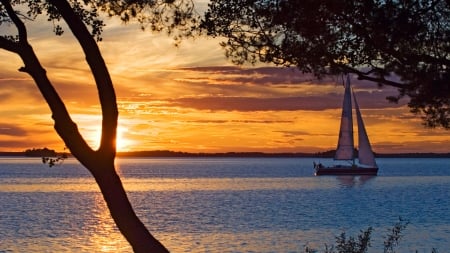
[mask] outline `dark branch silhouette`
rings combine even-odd
[[[320,77],[327,74],[354,73],[359,79],[372,81],[381,85],[388,85],[399,88],[399,96],[387,98],[394,103],[406,96],[410,98],[408,105],[412,112],[421,116],[426,126],[450,129],[450,2],[442,0],[377,1],[299,0],[259,0],[251,1],[229,0],[212,0],[200,26],[211,36],[223,36],[226,40],[222,44],[228,57],[236,64],[261,62],[272,63],[283,66],[295,66],[305,72],[311,72]]]

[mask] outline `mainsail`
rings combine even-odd
[[[345,85],[345,89],[341,121],[338,144],[334,160],[354,160],[354,147],[353,132],[352,111],[351,92],[350,83],[350,79],[347,74],[347,79]]]
[[[354,99],[357,118],[358,130],[358,159],[359,163],[365,165],[375,167],[377,167],[374,156],[368,137],[360,111],[359,106],[357,102],[355,94],[353,92],[353,97]]]

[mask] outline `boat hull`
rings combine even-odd
[[[365,175],[376,176],[378,172],[378,168],[373,168],[353,167],[349,167],[340,166],[336,167],[327,167],[315,168],[315,174],[316,176],[329,175],[356,175],[354,176],[361,175]]]

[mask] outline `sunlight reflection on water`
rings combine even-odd
[[[100,195],[95,195],[94,207],[93,209],[92,226],[86,229],[87,231],[91,231],[88,237],[89,243],[87,244],[92,245],[91,249],[96,252],[122,252],[126,249],[130,248],[128,244],[121,235],[118,235],[117,231],[116,226],[111,217],[108,209],[107,209],[103,199]]]
[[[125,178],[123,182],[125,189],[132,192],[137,191],[221,191],[226,190],[230,191],[263,190],[314,189],[325,189],[335,187],[335,183],[333,179],[329,178],[323,178],[320,180],[313,178],[146,178],[142,179],[134,178]],[[0,179],[0,192],[98,192],[99,190],[93,179],[87,178],[72,179],[58,178],[49,179],[47,178],[36,179],[18,178],[10,178],[8,179]]]
[[[314,177],[298,178],[128,178],[122,179],[125,189],[130,192],[149,191],[225,191],[272,190],[302,190],[329,189],[347,187],[361,187],[367,183],[369,188],[377,189],[375,188],[383,189],[395,187],[409,187],[415,185],[429,185],[450,184],[450,176],[404,177],[388,177],[366,178],[347,176],[349,177],[328,177],[312,178]],[[99,189],[95,182],[92,178],[23,178],[0,178],[0,192],[99,192]],[[371,183],[372,179],[376,184]]]

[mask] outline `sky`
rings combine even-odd
[[[223,49],[219,45],[220,39],[202,38],[185,40],[176,48],[172,39],[164,34],[153,34],[148,31],[141,31],[136,23],[125,25],[114,19],[107,19],[102,40],[99,45],[110,72],[116,91],[119,106],[118,151],[167,150],[190,152],[320,152],[336,148],[344,88],[337,76],[320,80],[309,74],[304,74],[296,70],[268,65],[253,65],[236,66],[226,59]],[[98,146],[101,118],[96,87],[81,50],[68,29],[61,38],[53,35],[51,24],[42,19],[34,22],[28,21],[30,41],[55,87],[63,99],[82,134],[94,149]],[[50,111],[29,75],[17,71],[23,64],[16,55],[0,50],[0,151],[23,151],[30,148],[49,148],[62,151],[65,145],[54,131]],[[376,84],[357,80],[352,75],[352,82],[374,151],[380,153],[425,152],[450,152],[450,133],[446,130],[425,128],[420,118],[409,112],[406,98],[395,104],[387,102],[386,97],[397,94],[396,89],[389,87],[379,88]],[[13,28],[1,26],[1,33]]]

